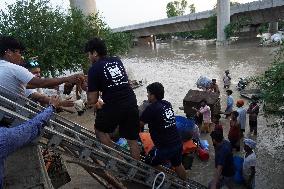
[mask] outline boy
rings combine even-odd
[[[220,118],[222,117],[218,114],[214,116],[214,125],[215,123],[214,127],[214,131],[221,132],[223,135],[223,127],[220,123]]]
[[[150,151],[148,157],[146,157],[146,162],[151,165],[157,167],[166,161],[170,159],[171,164],[175,169],[176,172],[179,177],[185,180],[186,178],[186,173],[184,168],[182,164],[182,142],[176,127],[175,116],[171,104],[163,99],[164,97],[164,86],[160,83],[156,82],[147,86],[148,100],[151,104],[146,108],[142,115],[140,119],[140,126],[142,127],[146,124],[148,124],[150,134],[154,144],[154,148]]]
[[[220,94],[220,91],[218,86],[216,82],[216,79],[212,79],[212,82],[210,86],[210,91]]]
[[[257,119],[259,111],[259,107],[257,103],[257,99],[254,95],[252,99],[253,99],[253,100],[251,104],[250,104],[248,109],[247,112],[249,115],[249,121],[250,133],[252,133],[253,132],[256,137],[257,133]]]
[[[198,114],[202,114],[203,118],[202,129],[201,127],[201,132],[205,132],[208,133],[210,132],[211,116],[211,112],[210,108],[207,104],[207,101],[206,100],[202,100],[201,102],[201,106],[199,110],[197,110],[197,109],[193,107],[194,110],[198,111]]]

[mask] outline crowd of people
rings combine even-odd
[[[244,106],[246,101],[240,99],[236,101],[236,109],[234,109],[234,100],[232,96],[233,92],[230,88],[231,78],[229,70],[226,70],[223,78],[224,86],[227,94],[226,107],[224,112],[225,118],[229,118],[229,127],[228,140],[224,139],[223,127],[219,121],[222,116],[218,115],[213,118],[213,124],[211,124],[211,113],[210,107],[206,104],[206,100],[202,100],[200,103],[200,109],[192,108],[197,111],[197,118],[202,114],[203,120],[201,127],[201,132],[209,133],[213,130],[210,135],[215,149],[215,167],[216,169],[214,179],[209,183],[209,188],[220,188],[224,185],[231,189],[233,188],[233,178],[235,174],[235,169],[234,165],[233,152],[240,152],[241,148],[241,141],[243,141],[243,149],[245,152],[242,170],[243,170],[243,177],[247,188],[251,189],[255,187],[255,175],[256,157],[254,151],[256,144],[255,140],[245,138],[246,120],[247,114],[249,114],[249,135],[257,136],[257,119],[259,111],[258,99],[253,96],[252,101],[247,110]],[[204,90],[220,94],[220,91],[215,79],[212,79],[211,85]],[[210,129],[211,125],[215,129]]]
[[[147,100],[149,104],[142,112],[138,109],[136,96],[130,85],[126,71],[119,57],[109,57],[105,42],[99,38],[93,38],[86,43],[85,49],[91,64],[88,75],[76,74],[67,77],[55,78],[41,78],[40,73],[40,67],[35,60],[25,63],[22,57],[22,52],[26,49],[19,41],[9,36],[0,36],[0,85],[12,92],[29,98],[47,107],[44,111],[31,120],[14,128],[8,128],[4,125],[0,125],[0,189],[3,182],[3,169],[4,159],[13,151],[28,143],[38,135],[53,111],[61,107],[72,107],[77,105],[79,116],[85,105],[89,108],[94,108],[95,114],[95,120],[94,127],[96,135],[100,142],[114,148],[114,143],[110,134],[118,129],[119,136],[126,139],[130,149],[131,156],[136,160],[140,160],[139,134],[147,123],[154,146],[147,155],[145,162],[162,171],[162,165],[167,159],[180,178],[186,180],[188,176],[182,163],[182,140],[177,130],[175,116],[171,103],[164,99],[164,87],[158,81],[147,86]],[[237,100],[237,110],[233,111],[234,102],[231,90],[227,90],[227,104],[225,115],[231,118],[230,122],[229,141],[225,140],[223,134],[223,128],[219,121],[222,116],[218,115],[214,119],[215,127],[211,132],[211,110],[205,99],[201,101],[201,108],[196,110],[198,115],[203,117],[202,132],[210,133],[215,149],[215,157],[216,173],[209,188],[220,188],[221,185],[226,184],[230,187],[230,180],[234,173],[232,149],[240,150],[240,142],[246,127],[246,114],[249,114],[250,131],[257,135],[257,116],[259,109],[257,102],[253,102],[246,111],[243,100]],[[255,168],[255,155],[253,150],[256,144],[252,139],[244,139],[244,148],[246,152],[244,163],[244,175],[249,186],[253,187]],[[64,92],[65,98],[57,92],[55,92],[60,98],[45,94],[41,88],[57,89],[60,84],[64,84]],[[211,80],[210,91],[221,94],[215,78]],[[227,70],[224,77],[224,88],[229,88],[231,78]],[[69,97],[75,84],[76,86],[76,100]],[[17,132],[17,137],[12,131],[21,127],[26,128]],[[18,139],[18,143],[10,143],[13,139]]]

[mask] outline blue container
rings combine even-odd
[[[194,120],[190,119],[188,119],[185,117],[179,116],[174,117],[176,118],[176,126],[179,133],[183,141],[185,141],[191,139],[193,135],[195,123]]]
[[[244,159],[242,157],[238,156],[235,156],[233,157],[235,169],[234,181],[239,184],[243,183],[244,181],[244,179],[242,175],[242,170]]]
[[[118,145],[126,149],[128,149],[128,144],[126,139],[124,138],[119,138],[119,140],[115,143]]]

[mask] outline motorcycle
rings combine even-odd
[[[248,79],[238,78],[240,79],[236,87],[238,91],[244,90],[248,84],[249,83]]]

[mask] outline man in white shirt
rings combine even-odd
[[[68,82],[76,83],[80,82],[80,78],[78,74],[67,77],[57,78],[40,78],[36,77],[25,68],[21,66],[23,63],[22,51],[24,50],[24,46],[18,41],[14,38],[9,36],[0,36],[0,86],[1,86],[13,92],[24,96],[27,84],[29,88],[43,88],[55,86],[59,85],[63,83]]]
[[[247,115],[246,111],[247,112],[245,108],[243,107],[244,105],[244,100],[240,99],[236,101],[238,102],[236,104],[237,108],[237,112],[239,113],[238,120],[239,124],[240,122],[241,130],[241,137],[243,137],[245,132],[246,124],[246,113]]]
[[[25,96],[36,102],[37,102],[44,106],[49,104],[50,100],[51,100],[51,96],[56,96],[58,94],[50,95],[50,96],[46,95],[42,89],[43,88],[39,88],[35,89],[26,89],[25,92]],[[41,78],[41,70],[39,66],[40,66],[36,59],[34,58],[30,61],[26,62],[25,67],[26,68],[36,77]],[[74,105],[74,104],[73,100],[63,99],[65,100],[60,99],[62,100],[59,100],[59,107],[73,107]]]
[[[225,74],[223,78],[224,86],[224,88],[230,88],[231,81],[231,77],[228,69],[227,71],[226,69]]]
[[[247,188],[254,189],[255,187],[255,175],[256,159],[256,155],[254,151],[253,150],[256,146],[256,142],[251,139],[244,139],[244,149],[246,153],[244,156],[243,171],[243,175]]]

